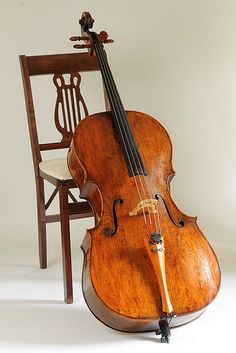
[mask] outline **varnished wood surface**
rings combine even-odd
[[[119,330],[130,331],[152,330],[157,328],[157,321],[163,314],[158,278],[153,270],[153,264],[152,259],[145,250],[145,244],[148,240],[142,213],[134,217],[129,217],[129,212],[133,210],[140,200],[136,191],[135,180],[140,184],[140,177],[129,177],[122,153],[112,123],[111,115],[107,113],[101,113],[89,117],[80,123],[75,132],[68,158],[68,164],[74,179],[81,190],[81,197],[87,199],[90,203],[96,216],[96,226],[88,231],[82,246],[84,252],[83,287],[84,297],[95,316],[109,326]],[[199,315],[210,302],[215,298],[220,286],[220,269],[214,252],[196,224],[196,218],[185,215],[176,207],[169,193],[169,181],[174,172],[171,163],[172,153],[171,143],[168,135],[162,126],[154,119],[142,113],[134,112],[128,112],[128,119],[148,174],[142,177],[151,187],[151,199],[158,193],[163,197],[173,220],[177,225],[180,219],[184,221],[184,227],[177,227],[171,220],[162,201],[158,201],[158,208],[165,247],[165,257],[166,279],[170,300],[177,317],[171,321],[173,326],[178,325],[191,320]],[[113,229],[112,205],[116,198],[123,199],[123,205],[117,205],[118,229],[114,237],[107,237],[102,233],[105,228]]]
[[[98,62],[95,56],[91,56],[87,53],[67,53],[65,54],[42,55],[34,56],[27,56],[30,77],[31,76],[39,75],[56,74],[60,74],[79,71],[79,72],[94,71],[99,70]]]

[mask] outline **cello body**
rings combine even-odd
[[[153,269],[155,263],[145,248],[145,226],[141,214],[132,217],[128,214],[135,208],[139,201],[133,178],[128,175],[125,163],[113,125],[111,113],[104,112],[87,117],[78,126],[75,132],[68,157],[70,171],[80,190],[80,197],[89,201],[93,209],[96,222],[95,227],[87,231],[82,246],[84,257],[82,284],[84,297],[90,309],[99,320],[110,327],[118,330],[130,332],[158,330],[159,320],[163,317],[162,298],[157,274]],[[196,218],[185,215],[176,207],[170,195],[170,181],[174,174],[171,161],[172,149],[170,138],[164,128],[153,118],[145,114],[137,112],[128,112],[127,117],[146,166],[149,182],[156,193],[162,196],[159,207],[159,215],[162,220],[162,230],[165,247],[165,273],[169,297],[175,314],[169,326],[177,326],[190,321],[199,316],[215,297],[220,287],[220,272],[218,262],[212,249],[196,223]],[[111,236],[104,234],[104,230],[115,228],[114,211],[115,200],[122,200],[122,204],[118,203],[115,209],[117,228],[116,233]],[[177,227],[179,220],[183,220],[185,226]]]
[[[68,155],[68,166],[73,177],[80,190],[80,197],[87,200],[93,209],[95,220],[95,227],[88,230],[82,244],[84,259],[82,285],[85,301],[92,312],[101,322],[114,329],[127,332],[155,331],[162,334],[162,342],[169,342],[169,328],[189,322],[199,316],[212,301],[218,292],[220,285],[220,269],[215,253],[198,227],[195,218],[182,213],[175,204],[170,194],[170,182],[174,174],[172,166],[172,148],[171,141],[166,131],[158,121],[146,114],[133,111],[125,111],[116,87],[102,43],[111,42],[104,31],[98,35],[90,30],[94,24],[90,13],[83,13],[80,22],[82,29],[82,37],[72,37],[72,40],[85,40],[91,54],[97,56],[111,111],[94,114],[87,117],[79,123],[75,130]],[[85,48],[76,44],[75,48]]]

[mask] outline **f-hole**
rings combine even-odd
[[[157,200],[161,199],[162,200],[168,215],[171,221],[175,226],[179,228],[183,228],[185,223],[184,222],[183,220],[178,220],[178,224],[177,222],[176,224],[171,214],[163,197],[159,194],[155,194],[155,199]]]
[[[120,205],[123,204],[123,200],[119,198],[113,202],[113,204],[112,208],[113,218],[114,225],[113,229],[109,228],[105,228],[103,231],[103,234],[106,236],[114,236],[116,233],[118,228],[118,224],[116,212],[116,206],[119,202]]]

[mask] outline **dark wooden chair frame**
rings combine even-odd
[[[39,144],[36,120],[30,76],[42,75],[69,74],[77,72],[96,71],[100,71],[96,56],[92,56],[87,53],[72,53],[70,54],[58,54],[52,55],[30,56],[20,55],[20,60],[28,122],[35,176],[37,201],[38,227],[39,259],[41,268],[47,268],[47,262],[46,224],[60,221],[61,227],[62,260],[63,266],[64,298],[66,303],[73,303],[73,287],[71,257],[70,230],[69,220],[83,218],[93,216],[93,212],[88,202],[82,201],[78,202],[70,190],[77,187],[72,178],[67,180],[60,180],[44,173],[39,168],[39,164],[42,160],[41,151],[69,148],[73,132],[71,131],[59,142]],[[46,211],[52,202],[57,193],[59,193],[59,199],[60,213],[47,215]],[[45,199],[44,180],[46,180],[56,187],[46,204]],[[107,108],[107,100],[105,94],[105,102]],[[69,203],[69,197],[74,201]]]

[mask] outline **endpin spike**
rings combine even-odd
[[[156,335],[160,335],[161,333],[161,343],[169,343],[171,334],[169,324],[166,318],[162,318],[159,322],[159,330],[155,331]]]

